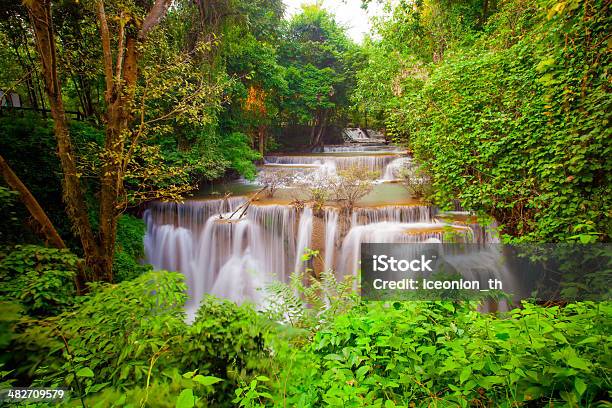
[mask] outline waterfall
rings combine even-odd
[[[240,303],[247,299],[256,304],[262,304],[264,284],[268,279],[264,272],[265,258],[260,256],[265,249],[262,244],[259,228],[250,219],[233,222],[221,223],[221,229],[230,233],[232,241],[228,259],[220,263],[219,273],[215,279],[198,286],[212,294],[221,297]],[[218,225],[219,221],[214,216],[208,221]],[[198,293],[193,298],[200,299],[204,293]],[[217,270],[212,264],[208,269],[209,272]],[[210,278],[211,273],[203,275]],[[213,247],[211,253],[217,249]],[[211,290],[206,290],[209,286]]]
[[[335,246],[337,238],[338,221],[339,213],[338,209],[332,208],[325,208],[325,234],[324,261],[326,269],[333,269],[334,265],[334,258]]]
[[[168,224],[156,224],[152,222],[150,210],[145,211],[145,220],[147,224],[147,230],[144,241],[145,252],[147,261],[157,269],[176,271],[187,271],[191,269],[192,251],[192,231],[185,228],[175,226]],[[190,288],[193,286],[187,282]]]
[[[382,178],[382,180],[386,181],[390,181],[397,180],[401,178],[401,170],[406,169],[410,167],[412,163],[412,159],[408,157],[400,157],[390,162],[385,168]]]
[[[325,207],[322,222],[314,222],[315,215],[310,207],[299,210],[289,205],[265,205],[255,202],[251,204],[243,217],[232,213],[247,199],[238,197],[225,200],[202,200],[183,203],[155,203],[144,212],[147,229],[145,244],[146,258],[155,268],[181,272],[185,275],[190,297],[187,306],[188,315],[193,316],[203,295],[209,293],[241,303],[248,300],[262,307],[265,302],[264,286],[273,279],[287,282],[291,273],[304,271],[305,263],[302,258],[305,249],[313,245],[313,235],[323,237],[319,247],[324,251],[325,268],[333,268],[339,276],[356,274],[359,268],[360,244],[368,242],[397,243],[422,242],[443,242],[449,228],[459,233],[465,242],[490,242],[494,240],[487,230],[465,215],[444,213],[436,216],[433,208],[426,206],[409,206],[395,205],[375,207],[355,208],[349,218],[334,207]],[[346,235],[340,225],[348,225]],[[315,225],[325,231],[313,231]]]
[[[401,223],[406,223],[429,222],[432,220],[432,208],[428,206],[414,206],[390,206],[355,208],[353,212],[351,225],[353,226],[377,223],[385,221]]]
[[[303,272],[304,262],[302,259],[305,249],[309,247],[312,235],[313,219],[313,213],[311,208],[305,207],[300,218],[297,236],[297,240],[294,271],[299,272]]]
[[[333,145],[323,146],[322,152],[327,153],[352,153],[356,152],[365,153],[375,153],[380,152],[402,154],[407,152],[402,150],[395,146],[389,145],[357,145],[353,144],[351,145]]]
[[[279,166],[279,165],[295,167],[313,166],[316,167],[326,163],[332,162],[338,170],[342,170],[353,167],[362,167],[366,168],[370,171],[382,172],[389,163],[396,159],[399,156],[392,154],[386,154],[382,155],[343,156],[265,156],[265,165]]]
[[[146,258],[155,268],[181,272],[185,275],[189,290],[190,299],[187,305],[188,313],[196,310],[203,295],[210,293],[240,302],[249,300],[261,305],[262,299],[261,289],[266,282],[272,279],[286,280],[291,267],[295,266],[296,252],[296,211],[293,207],[280,205],[250,206],[245,216],[239,220],[237,214],[230,218],[231,212],[222,213],[221,219],[217,211],[221,200],[215,203],[210,201],[192,201],[185,209],[184,204],[158,203],[146,211],[144,217],[147,227],[145,242]],[[225,208],[234,206],[242,200],[236,200]],[[203,214],[210,214],[203,223]],[[307,246],[310,241],[305,241],[302,245]],[[304,231],[302,235],[306,237],[308,233]]]
[[[474,214],[464,211],[445,211],[436,215],[437,219],[457,225],[466,225],[470,227],[473,232],[473,242],[478,243],[500,243],[499,235],[497,233],[498,226],[497,222],[493,221],[488,225],[479,224]]]
[[[370,139],[361,128],[347,128],[343,130],[343,132],[346,138],[353,141],[370,141]]]
[[[359,269],[360,253],[360,247],[361,243],[399,243],[432,242],[438,241],[443,242],[445,232],[445,228],[451,228],[456,230],[461,233],[469,234],[470,228],[448,224],[423,222],[417,223],[406,223],[385,221],[362,225],[353,226],[344,239],[341,249],[337,272],[341,275],[357,275]]]
[[[145,221],[150,217],[155,217],[153,221],[157,224],[170,224],[191,230],[203,227],[206,221],[211,216],[233,211],[247,201],[245,197],[230,197],[226,199],[191,200],[180,203],[174,202],[153,202],[145,212]]]
[[[366,134],[361,128],[345,128],[343,131],[343,136],[345,141],[361,143],[365,143],[370,142],[380,143],[384,142],[384,136],[381,132],[368,129]]]

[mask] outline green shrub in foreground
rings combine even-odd
[[[331,327],[318,332],[302,352],[289,354],[280,383],[289,387],[279,386],[280,393],[276,402],[291,401],[290,406],[340,406],[344,407],[377,406],[462,406],[523,406],[527,404],[563,406],[590,406],[595,401],[606,400],[611,386],[612,304],[583,303],[547,308],[526,304],[522,310],[515,310],[506,318],[478,313],[472,305],[454,305],[450,303],[405,302],[389,304],[375,303],[364,304],[337,318]]]
[[[18,245],[5,257],[0,260],[0,300],[19,301],[28,314],[36,316],[46,316],[58,314],[73,304],[76,293],[74,281],[77,272],[78,258],[67,249],[62,250],[33,245]]]
[[[264,342],[266,325],[261,324],[258,315],[249,305],[241,306],[211,297],[205,298],[193,324],[186,324],[183,306],[187,297],[183,274],[161,271],[145,273],[133,280],[124,281],[118,284],[94,284],[89,294],[80,298],[74,307],[57,316],[40,319],[24,316],[7,322],[11,336],[2,351],[28,357],[17,361],[21,383],[29,379],[32,386],[47,387],[62,387],[71,389],[71,400],[66,405],[80,404],[80,396],[100,406],[122,406],[126,403],[140,404],[146,400],[146,406],[163,407],[172,406],[182,390],[189,389],[202,398],[199,406],[231,406],[234,390],[244,378],[249,378],[270,364],[270,352]],[[218,384],[200,384],[201,376],[219,378]],[[190,378],[184,378],[183,373],[198,372]]]
[[[504,316],[479,313],[471,303],[430,302],[358,303],[310,329],[274,324],[247,304],[243,306],[206,296],[192,324],[186,324],[183,308],[186,290],[181,274],[165,272],[151,272],[118,284],[99,284],[60,315],[42,318],[19,316],[19,310],[2,323],[11,335],[2,341],[2,351],[25,357],[18,371],[8,375],[22,385],[64,387],[72,390],[67,406],[79,406],[82,395],[89,406],[128,406],[173,407],[179,400],[190,406],[296,406],[300,407],[485,406],[593,406],[609,397],[612,357],[610,352],[612,311],[611,303],[579,303],[547,308],[529,304]],[[2,370],[11,371],[15,362],[9,361]]]

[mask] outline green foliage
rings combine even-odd
[[[610,25],[609,3],[603,1],[535,2],[508,0],[487,11],[487,23],[473,11],[477,4],[455,5],[437,15],[444,2],[431,0],[420,3],[414,8],[405,4],[396,8],[394,16],[380,25],[382,39],[374,52],[382,52],[395,61],[379,89],[365,80],[380,65],[375,62],[363,71],[359,96],[374,95],[381,99],[394,95],[382,108],[395,139],[413,149],[415,157],[432,177],[435,202],[442,207],[450,207],[457,198],[465,208],[488,213],[498,220],[509,240],[557,241],[576,236],[574,225],[589,225],[588,239],[610,239],[609,216],[612,200],[609,190],[612,171],[609,123],[611,114],[608,65],[610,56],[607,35]],[[413,41],[402,43],[398,36],[405,39],[412,33],[419,38],[433,34],[445,40],[433,42],[445,49]],[[434,24],[438,17],[443,24]]]
[[[236,383],[240,377],[252,375],[257,370],[267,367],[269,363],[266,359],[270,355],[265,343],[265,338],[268,328],[259,317],[251,305],[237,306],[232,302],[215,298],[207,295],[202,301],[190,329],[188,337],[185,342],[184,354],[180,356],[181,364],[188,369],[198,368],[220,378],[225,379],[230,383]],[[228,383],[223,383],[222,390],[233,392],[228,388]]]
[[[317,279],[312,274],[312,270],[308,268],[302,273],[293,273],[288,284],[277,281],[270,283],[265,290],[268,295],[268,304],[264,312],[270,320],[279,321],[296,328],[308,330],[313,332],[330,323],[337,315],[348,312],[357,302],[357,297],[353,290],[353,276],[346,276],[343,280],[339,281],[332,270],[323,271]],[[307,261],[315,257],[319,257],[318,252],[308,250],[302,260]]]
[[[0,187],[0,205],[3,209],[11,207],[14,203],[18,196],[17,192],[5,187],[1,186]]]
[[[214,130],[209,127],[200,128],[194,127],[189,127],[186,129],[176,129],[170,134],[166,134],[160,135],[156,141],[161,147],[164,157],[172,167],[183,167],[189,169],[189,179],[190,183],[195,184],[203,180],[213,180],[221,177],[228,166],[228,164],[219,153],[217,137]]]
[[[244,134],[239,132],[235,132],[221,138],[219,142],[219,146],[221,153],[226,160],[230,163],[230,167],[248,179],[253,179],[256,174],[256,169],[252,161],[262,159],[261,155],[252,149],[249,145],[248,137]]]
[[[326,67],[320,69],[310,64],[300,67],[291,66],[287,70],[287,80],[290,94],[296,96],[285,103],[287,108],[298,121],[298,123],[308,123],[313,117],[314,112],[320,109],[329,109],[336,106],[332,99],[334,95],[334,87],[338,82],[337,74],[333,69]]]
[[[183,374],[183,381],[190,388],[186,388],[181,391],[176,400],[176,407],[179,408],[183,407],[188,408],[202,405],[197,403],[202,400],[194,395],[194,388],[197,394],[210,394],[213,390],[213,385],[224,380],[213,376],[204,376],[200,374],[197,374],[197,370],[194,371]]]
[[[46,336],[58,343],[59,347],[51,347],[49,356],[38,372],[40,385],[77,387],[82,394],[86,391],[80,379],[85,372],[92,373],[89,386],[99,390],[110,384],[125,386],[143,384],[151,374],[151,369],[157,375],[164,366],[168,345],[185,325],[182,307],[185,300],[185,286],[181,274],[163,272],[149,272],[131,281],[125,281],[119,284],[97,284],[91,286],[91,294],[83,298],[78,307],[50,321],[39,325],[47,328]],[[26,328],[20,338],[22,344],[38,335],[38,325],[33,325]]]
[[[232,302],[206,297],[192,324],[185,324],[184,306],[186,289],[182,274],[163,272],[146,272],[135,279],[115,284],[93,284],[90,293],[80,298],[74,307],[57,316],[38,320],[21,318],[15,304],[1,303],[5,318],[0,324],[9,328],[7,338],[2,337],[3,349],[27,354],[28,358],[10,362],[10,366],[17,365],[21,375],[26,375],[34,385],[72,388],[71,398],[77,399],[81,396],[91,402],[105,406],[147,402],[147,406],[164,407],[174,405],[179,395],[189,388],[200,400],[199,406],[229,406],[235,389],[241,382],[269,369],[272,363],[265,339],[272,326],[260,318],[251,306],[238,306]]]
[[[289,23],[285,36],[286,37],[279,50],[280,59],[286,67],[286,76],[288,91],[283,102],[283,109],[285,114],[292,123],[309,124],[314,120],[320,125],[324,122],[323,112],[333,110],[337,114],[348,105],[348,95],[354,82],[354,74],[353,65],[358,53],[357,47],[348,38],[343,28],[335,21],[334,16],[319,5],[302,5],[302,12],[294,16]]]
[[[19,194],[11,189],[4,187],[0,185],[0,211],[3,215],[2,219],[0,219],[0,243],[13,243],[18,242],[18,235],[19,226],[17,214],[15,207]]]
[[[0,349],[4,349],[10,343],[13,338],[13,325],[20,320],[24,308],[18,303],[13,301],[13,302],[0,301]],[[0,363],[3,363],[5,359],[3,358]]]
[[[203,404],[206,400],[195,396],[199,395],[204,396],[211,392],[211,387],[201,386],[190,378],[182,377],[177,370],[171,372],[167,372],[160,378],[151,378],[147,385],[131,387],[127,389],[120,389],[107,387],[96,393],[89,395],[85,399],[87,406],[100,407],[117,407],[144,406],[158,408],[174,408],[180,406],[187,406],[192,407],[195,405],[187,405],[186,397],[187,389],[191,391],[192,397],[189,402],[193,403],[197,397],[199,404],[194,406],[208,406]]]
[[[63,214],[64,209],[61,196],[61,186],[59,170],[59,162],[55,152],[55,141],[53,133],[52,122],[35,115],[16,116],[11,114],[0,116],[0,151],[15,173],[28,188],[32,194],[43,206],[56,227],[61,233],[69,232],[69,226]],[[35,242],[33,237],[15,223],[6,224],[2,222],[3,235],[11,238],[9,243]],[[20,220],[26,219],[28,215],[25,207],[14,205],[12,209],[12,216]]]
[[[77,271],[78,258],[67,250],[61,250],[31,245],[18,245],[5,257],[0,262],[0,277],[2,281],[1,298],[5,300],[17,301],[23,306],[26,313],[33,316],[57,315],[73,304],[76,293],[74,281]]]
[[[350,281],[338,282],[331,271],[305,286],[303,276],[295,275],[289,285],[275,284],[266,289],[277,296],[265,315],[283,325],[264,320],[250,305],[240,305],[206,296],[191,325],[184,323],[185,287],[179,274],[154,271],[116,285],[96,285],[73,309],[58,316],[37,321],[21,318],[19,309],[4,302],[2,325],[8,327],[10,335],[1,339],[8,348],[19,353],[29,350],[28,361],[20,360],[21,368],[30,367],[36,386],[70,386],[73,399],[82,394],[90,405],[123,406],[130,403],[156,407],[191,406],[431,406],[513,406],[550,404],[584,407],[606,398],[610,385],[610,322],[612,314],[610,303],[574,303],[563,306],[544,307],[527,304],[504,315],[478,313],[475,303],[428,302],[356,303]],[[317,252],[309,252],[305,258],[317,257]]]
[[[268,377],[262,376],[258,376],[247,385],[246,383],[242,383],[240,387],[235,390],[236,397],[232,402],[236,404],[240,407],[245,407],[252,408],[266,406],[262,403],[267,399],[273,398],[271,394],[267,391],[267,387],[262,384],[270,380]]]
[[[399,175],[402,185],[410,192],[411,196],[425,201],[429,201],[429,197],[434,193],[431,188],[430,178],[422,168],[409,166],[401,169],[400,168]]]
[[[472,305],[441,302],[397,302],[392,304],[378,303],[364,304],[338,317],[332,325],[319,331],[304,350],[305,356],[293,356],[304,364],[294,368],[289,363],[281,377],[288,385],[287,394],[281,395],[290,405],[301,406],[445,406],[494,406],[507,407],[533,403],[543,405],[564,403],[568,406],[587,406],[592,402],[607,398],[607,392],[610,388],[610,355],[602,350],[610,348],[609,325],[612,312],[608,303],[597,304],[587,303],[548,308],[524,304],[524,308],[512,311],[506,319],[476,312]]]
[[[125,214],[119,218],[117,229],[116,248],[113,263],[113,275],[116,282],[132,279],[149,270],[149,266],[140,264],[144,257],[144,246],[143,242],[145,231],[145,224],[141,219]]]

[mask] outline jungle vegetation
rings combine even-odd
[[[354,42],[331,13],[315,2],[286,20],[282,0],[2,0],[0,8],[0,91],[20,95],[23,108],[13,108],[5,97],[0,112],[0,358],[0,387],[63,387],[71,390],[66,406],[131,407],[260,406],[423,407],[609,406],[611,399],[612,354],[611,303],[580,302],[545,306],[529,303],[506,314],[480,314],[475,302],[364,302],[330,272],[304,287],[305,276],[272,288],[283,301],[265,312],[206,296],[192,324],[184,322],[185,283],[180,273],[157,271],[142,263],[144,226],[139,214],[150,200],[182,200],[205,183],[241,176],[253,178],[263,154],[291,144],[282,129],[307,128],[302,148],[319,146],[326,126],[358,126],[382,129],[393,142],[410,150],[431,183],[425,197],[443,210],[459,204],[466,209],[498,220],[504,242],[609,242],[611,237],[612,181],[610,52],[612,48],[610,2],[606,0],[390,0],[361,45]]]

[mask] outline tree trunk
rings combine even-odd
[[[262,157],[264,156],[265,152],[265,144],[266,136],[265,127],[264,125],[260,125],[258,130],[259,142],[259,151]]]
[[[98,246],[89,219],[84,195],[75,164],[75,155],[70,136],[63,104],[61,86],[57,69],[56,47],[52,23],[50,0],[41,0],[26,3],[34,33],[39,56],[41,60],[44,83],[50,106],[51,113],[54,123],[54,132],[58,147],[58,154],[63,172],[63,197],[66,204],[67,213],[81,241],[87,265],[91,267],[95,264],[98,257]]]
[[[321,115],[321,117],[319,121],[319,127],[318,131],[315,136],[311,141],[311,147],[315,147],[320,145],[321,144],[321,140],[327,121],[328,111],[324,110]]]
[[[319,121],[319,111],[317,111],[317,112],[314,119],[310,134],[309,141],[310,146],[312,146],[313,145],[316,133],[316,131]]]
[[[129,134],[138,70],[139,51],[148,34],[166,14],[172,0],[156,0],[138,28],[121,26],[117,35],[116,72],[113,72],[113,56],[110,36],[103,0],[97,0],[97,10],[103,54],[106,85],[105,99],[106,105],[106,137],[100,172],[99,217],[99,234],[95,236],[89,221],[84,191],[80,184],[75,163],[75,154],[72,146],[62,99],[61,87],[57,70],[56,49],[51,14],[51,0],[34,0],[26,2],[42,65],[46,92],[48,97],[54,122],[60,160],[64,176],[64,198],[69,216],[81,239],[87,265],[93,273],[93,279],[112,281],[112,268],[116,238],[117,218],[126,205],[123,181],[125,165],[129,158],[124,151],[125,142]]]
[[[489,0],[484,0],[483,3],[482,11],[481,24],[484,25],[487,19],[489,11]]]
[[[123,170],[124,148],[126,136],[129,132],[129,126],[132,120],[132,110],[138,73],[138,40],[134,35],[130,34],[126,36],[124,59],[117,64],[117,77],[121,76],[121,81],[114,81],[111,90],[107,90],[107,102],[108,108],[106,116],[105,158],[102,167],[100,199],[100,228],[101,260],[104,264],[105,279],[112,282],[112,265],[114,257],[117,223],[118,217],[127,204],[123,199],[125,195]]]
[[[12,170],[0,154],[0,170],[6,183],[14,190],[18,192],[21,200],[32,217],[36,220],[39,225],[46,244],[54,247],[60,249],[66,248],[65,244],[45,212],[34,197],[29,190]]]

